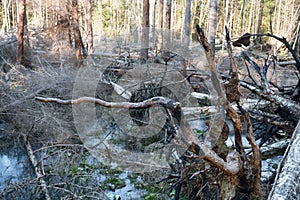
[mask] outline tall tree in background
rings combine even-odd
[[[162,50],[163,40],[162,42],[163,34],[163,16],[164,4],[164,0],[157,0],[159,1],[158,4],[158,26],[157,24],[158,28],[158,33],[157,50],[159,54]]]
[[[149,0],[143,0],[143,12],[142,27],[142,31],[141,46],[141,50],[140,54],[142,61],[143,62],[147,60],[148,56],[149,38]]]
[[[209,5],[209,10],[208,27],[208,41],[211,46],[213,55],[215,55],[215,40],[217,25],[217,0],[210,0]]]
[[[172,14],[171,16],[172,12],[172,0],[167,0],[166,9],[166,29],[170,30],[171,28],[171,22],[172,20],[171,21]]]
[[[171,32],[172,18],[171,20],[172,16],[172,0],[167,0],[166,7],[166,30],[167,28],[166,33],[166,45],[165,45],[168,50],[170,42],[171,36]]]
[[[19,64],[24,64],[24,34],[26,19],[26,0],[19,0],[19,16],[18,33],[18,50],[17,59]]]
[[[258,15],[257,18],[257,22],[256,33],[262,33],[263,31],[263,24],[262,22],[263,18],[264,4],[265,6],[264,0],[261,0],[260,2]],[[261,42],[261,37],[256,38],[258,39],[258,42]]]
[[[191,13],[191,0],[186,0],[186,6],[184,22],[183,27],[183,32],[182,30],[183,36],[182,34],[183,44],[187,47],[188,47],[190,42],[190,29]]]
[[[243,0],[242,15],[241,25],[242,29],[242,34],[244,34],[245,28],[245,22],[246,12],[246,8],[247,0]]]
[[[84,48],[82,44],[82,40],[80,31],[79,26],[78,6],[78,1],[76,0],[72,0],[73,16],[73,22],[72,20],[73,26],[74,35],[75,45],[75,50],[76,60],[78,64],[82,61],[82,57],[81,48]]]
[[[93,34],[92,17],[92,12],[93,14],[92,5],[92,0],[88,0],[86,3],[87,7],[87,20],[86,25],[87,23],[88,37],[88,50],[89,52],[93,51]]]

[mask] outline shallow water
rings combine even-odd
[[[32,176],[32,169],[28,160],[27,154],[25,152],[21,147],[15,146],[10,148],[0,150],[0,191],[4,189],[4,187],[9,185],[12,184],[20,182],[24,178]]]

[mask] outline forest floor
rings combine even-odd
[[[110,195],[110,200],[115,195],[121,195],[134,191],[128,198],[138,199],[142,196],[146,199],[155,199],[168,198],[164,196],[168,191],[169,184],[160,185],[156,183],[165,173],[158,170],[154,173],[143,174],[123,171],[118,168],[114,169],[108,168],[92,158],[83,146],[81,139],[75,124],[71,106],[55,104],[45,104],[35,100],[35,96],[54,97],[64,99],[71,99],[74,94],[74,85],[80,69],[77,65],[73,50],[65,40],[58,40],[48,37],[46,33],[38,32],[30,36],[26,49],[26,59],[27,67],[15,65],[16,43],[7,44],[0,47],[1,57],[1,69],[0,92],[1,96],[0,105],[0,136],[1,140],[0,150],[18,148],[23,149],[16,151],[24,155],[25,150],[22,146],[23,135],[27,136],[36,155],[40,160],[43,169],[45,173],[45,178],[52,194],[71,197],[99,197],[105,193]],[[98,67],[100,75],[108,68],[128,61],[124,60],[124,55],[129,51],[138,53],[138,47],[122,38],[111,40],[100,40],[95,41],[95,49],[92,55],[85,59],[81,67],[93,65]],[[28,193],[26,197],[30,198],[35,197],[39,198],[43,196],[38,190],[32,167],[27,176],[23,174],[21,179],[13,177],[21,175],[13,173],[11,179],[6,181],[0,189],[0,197],[20,197],[33,188],[37,190],[35,194]],[[274,70],[270,70],[269,74],[276,83],[284,84],[289,81],[293,83],[295,79],[294,69],[281,68],[284,73],[274,73]],[[192,64],[200,67],[206,65],[205,56],[198,43],[193,43],[188,54],[192,59]],[[224,50],[219,50],[216,55],[217,68],[221,72],[227,72],[229,68],[229,60]],[[240,69],[242,79],[248,75],[244,62],[239,56],[240,49],[236,48],[235,56],[237,64]],[[252,50],[253,55],[267,55],[270,50],[260,46]],[[186,52],[180,51],[174,46],[176,53],[186,57]],[[257,56],[256,63],[264,63],[263,56]],[[105,98],[109,96],[111,88],[107,88],[107,94],[100,94]],[[266,184],[265,192],[269,190],[270,185]],[[269,161],[271,166],[275,162]],[[244,97],[250,94],[245,92]],[[110,132],[114,129],[112,124]],[[254,77],[257,81],[260,77]],[[122,187],[126,190],[121,191]]]

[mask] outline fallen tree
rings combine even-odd
[[[254,139],[249,113],[244,109],[240,103],[241,98],[238,73],[237,68],[233,59],[229,35],[228,30],[226,38],[229,56],[231,60],[232,74],[227,85],[225,91],[219,80],[211,48],[207,41],[202,29],[198,26],[197,31],[199,35],[200,43],[205,51],[211,76],[212,89],[211,94],[215,95],[215,98],[220,116],[217,121],[213,121],[210,125],[210,130],[204,141],[201,141],[188,124],[182,112],[182,108],[180,103],[164,97],[158,96],[154,97],[138,102],[109,102],[98,98],[90,97],[81,97],[76,99],[66,100],[55,98],[36,97],[36,100],[43,102],[50,102],[62,104],[96,104],[104,107],[113,108],[142,109],[160,106],[164,108],[173,131],[170,140],[165,140],[163,147],[167,148],[170,144],[174,146],[170,154],[175,157],[174,162],[167,158],[170,168],[179,175],[171,177],[176,180],[172,187],[175,191],[174,199],[179,199],[181,194],[185,194],[188,198],[193,199],[201,198],[202,196],[218,194],[221,199],[244,198],[257,199],[261,198],[260,180],[261,162],[260,151]],[[228,147],[225,143],[228,137],[229,130],[224,118],[225,110],[234,125],[234,138],[235,142],[233,147]],[[253,152],[251,156],[246,154],[241,140],[243,125],[247,132],[247,139]],[[233,103],[237,103],[239,114],[233,107]],[[193,191],[189,194],[184,192],[187,187]],[[192,180],[197,182],[193,185],[188,184]],[[113,154],[107,153],[114,161]],[[135,165],[139,165],[143,163],[131,162]],[[181,149],[176,154],[175,149]],[[129,162],[123,159],[122,162]],[[111,151],[108,147],[106,151]],[[244,126],[241,122],[244,121]]]
[[[291,142],[286,151],[278,169],[276,179],[268,198],[270,200],[295,199],[299,199],[300,189],[300,161],[300,121],[299,121],[291,139]]]

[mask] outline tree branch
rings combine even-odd
[[[47,200],[51,200],[50,194],[48,188],[46,181],[43,178],[43,171],[38,164],[38,161],[35,155],[30,143],[28,139],[28,134],[23,134],[24,143],[26,148],[29,159],[34,169],[36,176],[40,183],[43,191],[45,194],[45,199]],[[31,130],[33,128],[32,126]]]
[[[144,108],[148,108],[157,105],[162,105],[167,107],[168,108],[176,108],[181,105],[180,104],[179,102],[174,102],[173,100],[163,97],[155,97],[145,100],[141,102],[108,102],[101,99],[90,97],[82,97],[75,99],[68,100],[64,100],[56,98],[52,98],[36,97],[35,99],[42,102],[52,102],[67,105],[75,104],[88,103],[92,103],[103,106],[109,108],[120,108],[135,109],[140,108],[140,109]]]
[[[256,63],[244,52],[241,53],[241,54],[244,59],[251,64],[251,65],[259,75],[260,75],[263,86],[266,91],[266,93],[270,93],[271,90],[270,89],[268,81],[266,76],[268,68],[268,65],[266,65],[262,68],[257,65],[257,63]]]
[[[235,175],[239,173],[242,167],[238,152],[234,151],[228,154],[227,158],[227,162],[221,158],[212,150],[205,145],[201,143],[184,118],[181,118],[178,128],[176,128],[176,134],[174,138],[179,145],[183,144],[188,147],[190,145],[194,144],[198,145],[200,149],[199,156],[210,163],[212,165],[218,168],[228,175]],[[106,107],[111,108],[126,108],[130,109],[133,108],[137,109],[141,108],[147,108],[158,105],[162,105],[167,109],[172,112],[171,116],[179,116],[175,114],[181,110],[181,106],[179,102],[175,102],[170,99],[162,97],[155,97],[139,102],[135,103],[131,102],[109,102],[99,99],[91,97],[81,97],[77,99],[68,100],[64,100],[56,98],[52,98],[36,97],[35,99],[39,101],[47,103],[52,102],[66,105],[75,104],[88,103],[92,103]],[[173,126],[177,126],[177,123],[173,122]]]
[[[242,86],[247,89],[261,97],[269,101],[279,104],[282,108],[287,110],[290,114],[294,116],[296,122],[297,121],[300,119],[300,104],[294,101],[283,97],[279,95],[273,94],[266,94],[261,90],[258,88],[243,81],[240,81],[241,86]]]

